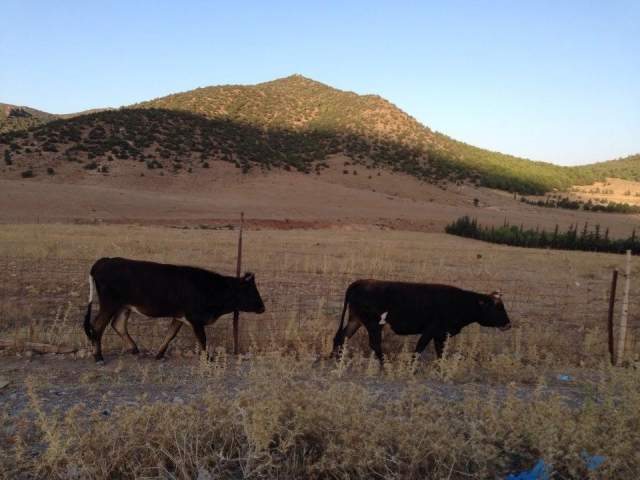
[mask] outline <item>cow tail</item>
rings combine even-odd
[[[343,330],[345,327],[345,315],[348,307],[349,301],[349,294],[350,288],[348,288],[345,294],[344,303],[342,311],[339,325],[333,341],[333,349],[330,357],[335,357],[339,355],[339,347],[343,344],[344,340]]]
[[[90,273],[89,278],[89,298],[84,320],[84,329],[87,336],[89,340],[93,342],[95,338],[95,332],[91,324],[91,315],[93,299],[95,288],[95,281]]]
[[[339,334],[342,329],[345,328],[345,316],[348,306],[349,290],[348,288],[345,294],[344,302],[342,311],[339,325],[338,326],[337,334]]]

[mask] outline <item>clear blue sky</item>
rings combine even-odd
[[[618,1],[528,1],[357,2],[255,1],[52,1],[2,0],[0,11],[0,102],[28,105],[57,114],[104,106],[119,106],[201,86],[229,83],[251,84],[298,73],[342,89],[382,95],[430,127],[471,144],[529,158],[567,164],[600,161],[640,151],[640,0]]]

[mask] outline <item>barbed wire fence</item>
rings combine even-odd
[[[610,281],[596,278],[531,280],[538,278],[536,270],[509,272],[499,275],[481,267],[440,262],[429,273],[429,277],[407,270],[405,265],[392,265],[385,269],[383,278],[389,280],[420,281],[449,284],[471,290],[489,293],[494,290],[502,291],[506,308],[518,334],[499,332],[493,329],[472,330],[487,351],[504,352],[534,346],[543,355],[563,356],[576,362],[594,355],[608,356],[607,316],[609,307]],[[307,348],[328,353],[332,336],[336,331],[347,285],[359,278],[380,278],[379,272],[350,268],[337,272],[318,264],[318,258],[304,252],[287,252],[278,266],[256,270],[257,282],[268,311],[261,315],[242,313],[239,322],[239,352],[304,344]],[[0,338],[12,338],[17,342],[27,339],[84,347],[88,345],[81,327],[88,296],[88,274],[94,259],[50,257],[41,258],[0,256],[3,280],[0,290]],[[167,323],[133,314],[129,323],[129,332],[143,350],[154,351],[163,340]],[[624,356],[634,359],[640,355],[640,306],[637,282],[632,282]],[[211,347],[233,351],[232,320],[228,314],[206,329]],[[172,347],[174,351],[193,351],[195,344],[192,331],[184,327]],[[408,340],[384,329],[385,351],[396,352]],[[120,349],[120,340],[110,328],[105,333],[106,351]],[[619,291],[615,307],[614,334],[617,340],[622,297]],[[355,343],[367,350],[364,332],[354,336]],[[338,263],[344,259],[339,255],[325,255],[327,261]],[[410,337],[411,347],[417,339]]]

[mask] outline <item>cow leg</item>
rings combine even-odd
[[[445,334],[444,336],[436,336],[434,339],[434,344],[436,352],[437,358],[442,358],[447,338]]]
[[[359,329],[362,325],[362,323],[358,316],[350,310],[347,324],[344,328],[340,328],[336,334],[334,338],[333,345],[333,350],[331,356],[332,357],[338,356],[340,348],[343,345],[344,341],[350,339]]]
[[[422,334],[418,341],[416,345],[415,352],[418,355],[422,354],[422,353],[428,345],[431,340],[433,339],[434,335],[432,328],[427,328]],[[436,344],[436,350],[438,347]]]
[[[101,341],[104,331],[114,315],[114,311],[106,310],[101,309],[91,323],[91,325],[93,332],[93,336],[92,341],[94,345],[94,357],[96,362],[104,362],[101,349]]]
[[[208,354],[207,350],[205,329],[203,324],[199,323],[190,322],[192,326],[195,335],[202,352]]]
[[[377,321],[377,317],[373,322],[368,322],[365,326],[367,329],[369,336],[369,343],[377,358],[382,365],[383,362],[383,355],[381,343],[382,343],[382,334],[381,336],[382,328]]]
[[[156,359],[160,359],[163,358],[166,351],[171,341],[173,340],[180,330],[182,326],[182,322],[175,318],[173,318],[169,326],[165,339],[156,356]]]
[[[124,345],[126,351],[133,354],[138,354],[139,350],[136,344],[131,337],[128,332],[127,323],[131,313],[131,309],[125,308],[116,315],[111,323],[112,328],[113,328],[123,341]]]

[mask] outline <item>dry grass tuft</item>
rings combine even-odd
[[[526,395],[513,382],[500,389],[485,390],[472,383],[459,384],[456,394],[438,391],[410,361],[400,360],[371,375],[369,357],[352,356],[338,363],[315,364],[311,358],[285,354],[258,355],[240,362],[221,353],[212,363],[196,368],[189,382],[205,382],[210,385],[196,400],[186,403],[150,402],[103,411],[78,405],[63,412],[44,408],[36,379],[26,380],[29,405],[17,418],[10,418],[6,410],[0,413],[3,452],[0,463],[5,477],[76,478],[410,478],[504,478],[507,473],[529,468],[541,457],[553,467],[555,478],[631,478],[639,471],[640,381],[637,372],[603,367],[591,378],[578,381],[582,399],[576,403],[539,381]],[[451,356],[440,361],[431,374],[437,377],[469,369],[467,360]],[[605,455],[605,462],[594,474],[586,471],[583,454]],[[241,379],[243,387],[234,393],[219,387],[232,377]],[[373,390],[367,385],[371,382],[387,382],[395,388]]]

